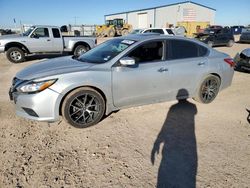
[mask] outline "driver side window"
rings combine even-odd
[[[136,63],[148,63],[156,61],[160,61],[163,60],[163,42],[161,41],[156,41],[154,42],[148,42],[138,47],[128,54],[128,57],[135,59]]]
[[[49,33],[48,28],[38,28],[34,31],[33,35],[34,35],[40,38],[41,37],[49,37]]]

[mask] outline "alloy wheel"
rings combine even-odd
[[[219,90],[220,84],[216,78],[215,77],[211,77],[207,79],[206,79],[203,84],[201,90],[201,97],[204,103],[208,103],[212,101],[216,97]]]
[[[21,60],[22,56],[20,52],[18,51],[13,51],[10,53],[10,57],[15,61],[17,61]]]

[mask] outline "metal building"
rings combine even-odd
[[[182,25],[186,27],[191,24],[192,25],[197,25],[201,26],[210,24],[211,25],[215,24],[214,23],[216,9],[190,1],[186,1],[182,2],[171,4],[155,7],[144,9],[124,12],[106,15],[105,16],[105,20],[112,20],[118,18],[124,19],[125,22],[131,24],[134,29],[142,28],[157,27],[168,27]]]

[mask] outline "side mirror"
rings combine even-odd
[[[133,58],[129,57],[124,57],[122,58],[118,61],[122,64],[120,65],[130,66],[135,65],[135,60]]]

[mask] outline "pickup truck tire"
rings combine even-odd
[[[76,46],[76,47],[74,51],[74,55],[77,57],[78,57],[83,54],[89,50],[89,48],[83,45],[80,45]]]
[[[11,61],[13,63],[19,63],[24,61],[25,59],[25,55],[22,49],[21,49],[17,47],[12,47],[8,49],[6,53],[6,55],[9,61]]]
[[[125,30],[122,30],[122,36],[125,36],[129,34],[129,31],[127,29],[123,29]]]
[[[113,29],[108,32],[108,37],[114,37],[115,35],[115,31]]]
[[[92,88],[88,87],[82,87],[77,89],[76,89],[69,93],[65,98],[62,105],[62,114],[63,116],[69,124],[77,128],[85,128],[96,124],[103,118],[105,111],[105,101],[101,94]]]

